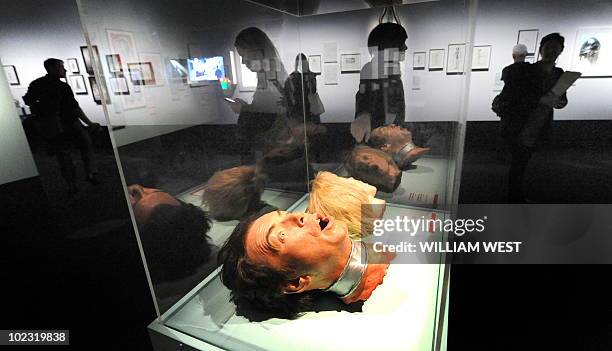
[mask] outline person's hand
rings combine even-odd
[[[350,130],[351,134],[358,143],[362,142],[366,142],[369,140],[371,131],[371,118],[369,114],[363,114],[355,119],[351,124]]]
[[[239,98],[237,98],[236,97],[235,102],[229,102],[231,108],[233,112],[239,114],[244,106],[248,105],[248,103],[243,100]]]
[[[552,108],[560,103],[560,97],[556,95],[552,92],[548,92],[548,93],[541,97],[539,101],[539,103],[548,107]]]
[[[100,124],[96,122],[91,122],[93,123],[89,124],[89,127],[92,132],[96,132],[101,128]]]

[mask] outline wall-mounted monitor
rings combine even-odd
[[[214,56],[212,57],[199,57],[188,59],[187,61],[189,76],[189,80],[191,84],[206,83],[214,81],[218,81],[226,76],[223,57],[221,56]]]

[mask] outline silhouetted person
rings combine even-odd
[[[376,26],[368,36],[368,46],[372,60],[364,65],[361,71],[359,89],[356,95],[356,103],[355,120],[351,125],[351,133],[357,142],[367,141],[371,130],[386,124],[404,125],[405,113],[405,103],[403,85],[401,78],[400,63],[405,57],[407,35],[406,31],[401,25],[394,23],[383,23]]]
[[[539,50],[542,59],[532,65],[523,63],[520,69],[513,70],[512,74],[507,74],[505,82],[513,92],[509,110],[514,112],[502,117],[502,135],[508,143],[512,157],[509,174],[509,203],[521,203],[526,201],[522,190],[524,175],[529,161],[539,145],[548,135],[553,119],[553,109],[566,107],[567,97],[565,93],[557,97],[551,90],[564,72],[561,68],[555,66],[555,62],[564,49],[564,38],[558,33],[553,33],[542,37]]]
[[[71,145],[76,144],[80,150],[85,169],[86,179],[93,184],[97,184],[95,165],[91,139],[89,134],[84,128],[81,121],[92,127],[98,128],[99,124],[88,119],[76,100],[70,86],[59,79],[66,78],[66,72],[62,60],[51,58],[44,61],[44,66],[48,74],[33,81],[30,85],[26,94],[23,98],[24,102],[29,105],[40,123],[40,130],[48,145],[50,153],[55,154],[58,160],[62,175],[68,184],[70,194],[77,192],[76,179],[76,170],[71,155]]]
[[[296,56],[295,63],[295,70],[290,75],[285,84],[285,100],[287,103],[287,114],[291,128],[295,128],[304,123],[307,125],[305,130],[308,136],[308,146],[311,153],[309,159],[315,162],[320,159],[322,140],[326,133],[326,129],[320,125],[321,121],[320,115],[324,112],[324,107],[317,91],[317,87],[316,74],[310,71],[309,67],[309,63],[305,54],[301,53]]]
[[[285,88],[287,104],[287,113],[289,118],[293,120],[311,122],[320,123],[320,117],[319,106],[312,106],[311,100],[313,100],[317,93],[317,87],[316,74],[310,71],[307,56],[301,53],[297,55],[295,62],[295,70],[289,76],[285,84]]]
[[[524,61],[528,50],[524,44],[517,44],[513,49],[512,55],[514,63],[504,68],[502,72],[501,80],[505,82],[501,93],[494,99],[492,108],[501,119],[501,133],[505,140],[510,144],[514,143],[528,116],[535,108],[537,101],[536,94],[533,90],[532,86],[534,78],[530,63]]]
[[[269,143],[273,137],[271,130],[275,125],[285,123],[286,105],[283,97],[284,89],[283,85],[287,76],[277,51],[270,39],[263,31],[255,27],[250,27],[241,31],[237,36],[234,44],[244,64],[251,71],[257,73],[257,87],[250,104],[239,98],[230,103],[232,110],[239,114],[237,126],[237,140],[243,164],[253,164],[253,148],[258,144]]]

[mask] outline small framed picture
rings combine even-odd
[[[129,95],[129,89],[127,79],[124,77],[114,77],[109,79],[109,80],[112,92],[113,91],[114,95]]]
[[[491,45],[483,45],[481,46],[473,46],[472,67],[472,71],[489,71],[491,52]]]
[[[413,70],[424,70],[426,65],[426,52],[414,52],[413,55]]]
[[[91,86],[92,94],[93,99],[96,104],[101,105],[102,103],[102,97],[104,97],[106,101],[105,102],[107,105],[111,103],[110,96],[107,90],[106,91],[106,86],[105,84],[99,85],[95,77],[89,76],[89,81]]]
[[[69,85],[70,85],[75,94],[81,95],[85,95],[88,93],[87,88],[83,75],[69,75],[68,78]]]
[[[444,68],[444,61],[445,49],[430,49],[429,52],[429,71],[442,71]]]
[[[341,54],[341,60],[340,64],[342,73],[352,73],[361,71],[361,65],[360,54]]]
[[[152,64],[151,62],[140,62],[138,63],[128,63],[128,69],[131,81],[135,85],[156,85],[155,77]]]
[[[69,71],[72,73],[80,73],[80,70],[77,59],[75,58],[68,58],[66,62],[67,62],[67,66]]]
[[[109,71],[109,72],[114,73],[123,72],[122,63],[121,58],[119,54],[109,54],[111,55],[106,55],[106,59]]]
[[[465,67],[465,62],[466,44],[448,44],[448,52],[446,74],[449,75],[459,75],[464,73]]]
[[[95,65],[101,69],[101,66],[99,65],[100,61],[100,57],[97,46],[93,44],[92,48],[93,52],[93,58],[94,62],[92,63],[90,59],[89,51],[87,46],[81,46],[81,51],[83,58],[86,70],[86,71],[89,75],[93,75],[94,73],[94,65]]]
[[[317,74],[320,74],[322,69],[321,66],[321,55],[309,55],[308,58],[310,71]]]
[[[525,30],[518,30],[517,44],[524,44],[527,48],[528,52],[527,55],[530,56],[535,55],[537,47],[538,42],[539,30],[537,29],[529,29]]]
[[[19,77],[18,77],[15,66],[11,65],[4,65],[3,67],[5,75],[9,84],[12,85],[20,85]]]

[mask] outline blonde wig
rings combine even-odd
[[[317,213],[327,216],[331,216],[346,223],[348,227],[349,235],[352,239],[358,240],[363,236],[371,235],[373,228],[373,220],[378,218],[372,206],[363,206],[371,203],[370,196],[364,188],[358,186],[352,181],[329,172],[324,171],[318,173],[315,178],[311,183],[311,188],[307,212],[312,213]]]

